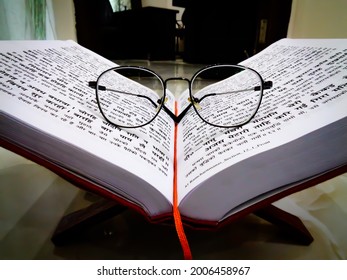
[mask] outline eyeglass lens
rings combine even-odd
[[[128,67],[130,68],[118,68],[111,69],[101,74],[97,81],[97,98],[99,107],[106,120],[117,126],[124,127],[129,127],[133,128],[142,126],[152,121],[158,113],[162,105],[162,100],[164,93],[164,86],[162,80],[154,73],[145,69]]]
[[[240,66],[232,66],[227,65],[208,68],[197,73],[193,78],[191,84],[191,97],[195,109],[198,115],[205,121],[212,125],[224,127],[229,127],[241,125],[248,122],[255,114],[260,104],[262,95],[262,80],[260,76],[256,71]]]

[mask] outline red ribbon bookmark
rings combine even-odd
[[[177,175],[177,138],[178,126],[179,125],[175,124],[174,137],[174,169],[173,190],[173,214],[176,231],[183,251],[184,257],[184,259],[188,260],[192,260],[192,256],[190,248],[184,229],[182,221],[180,212],[178,206],[178,196]],[[175,104],[175,113],[177,116],[177,101]]]

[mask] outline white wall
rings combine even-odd
[[[347,0],[293,0],[291,17],[288,29],[288,37],[293,38],[347,38]]]
[[[73,0],[52,0],[55,20],[55,24],[57,37],[58,40],[67,40],[71,39],[75,41],[77,41],[75,26],[75,16]]]

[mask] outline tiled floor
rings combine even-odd
[[[117,216],[87,229],[79,235],[79,238],[70,244],[59,247],[53,245],[51,238],[55,228],[62,216],[87,206],[100,199],[81,190],[44,168],[4,149],[0,148],[0,259],[182,259],[182,253],[175,230],[172,226],[150,224],[141,216],[128,210]],[[277,206],[300,217],[315,239],[311,246],[301,246],[295,243],[276,227],[252,215],[214,232],[198,231],[187,229],[187,236],[195,259],[347,259],[347,207],[347,175],[345,174],[323,184],[290,196],[276,203]],[[166,78],[172,76],[182,76],[190,78],[202,65],[191,65],[179,62],[118,61],[122,65],[141,65],[149,68]]]

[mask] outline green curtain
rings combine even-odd
[[[41,39],[46,39],[46,0],[27,0],[26,3],[26,12],[29,17],[29,21],[31,21],[32,30],[33,34],[32,35],[34,39],[43,40]]]
[[[0,0],[0,40],[32,40],[36,39],[40,40],[47,39],[56,39],[54,14],[53,11],[52,0]]]

